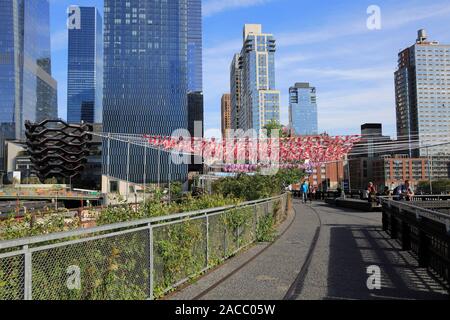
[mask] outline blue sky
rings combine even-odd
[[[288,114],[288,88],[296,82],[308,82],[317,87],[319,115],[319,129],[334,134],[345,134],[358,133],[363,122],[383,122],[386,134],[395,135],[395,106],[393,74],[396,68],[398,51],[414,43],[418,29],[427,28],[430,39],[450,44],[450,1],[393,1],[385,0],[331,1],[317,0],[313,1],[293,0],[204,0],[204,70],[205,124],[208,136],[220,136],[220,99],[222,94],[229,91],[229,66],[234,53],[239,51],[242,44],[242,28],[245,23],[261,23],[264,32],[273,33],[277,40],[276,68],[277,88],[282,94],[281,117],[282,123],[287,124]],[[53,75],[58,80],[59,116],[66,118],[67,52],[66,8],[71,4],[86,5],[96,5],[103,15],[103,0],[51,0]],[[381,8],[381,30],[369,30],[366,26],[368,6],[374,4]]]

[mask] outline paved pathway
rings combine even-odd
[[[322,203],[315,203],[311,206],[295,202],[296,215],[285,224],[290,226],[283,235],[271,246],[267,248],[263,245],[256,246],[201,279],[194,285],[188,287],[173,295],[170,299],[191,299],[196,298],[216,300],[238,300],[327,299],[448,299],[447,291],[424,269],[418,267],[416,262],[409,253],[401,251],[395,241],[389,240],[386,234],[381,231],[381,213],[364,213],[331,207]],[[378,265],[382,273],[382,290],[368,290],[366,283],[368,278],[367,266]],[[244,266],[242,264],[259,253],[256,257]]]

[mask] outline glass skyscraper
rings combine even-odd
[[[67,100],[67,119],[69,123],[79,123],[82,121],[90,123],[100,123],[102,118],[103,65],[103,35],[102,31],[103,25],[102,19],[98,11],[95,7],[85,7],[71,6],[69,9],[69,16],[78,15],[73,19],[79,19],[80,21],[74,21],[73,25],[69,24],[68,37],[69,41],[68,46],[68,77]]]
[[[300,135],[318,135],[318,115],[317,106],[316,89],[315,87],[311,87],[309,83],[296,83],[295,86],[289,89],[289,97],[290,101],[289,106],[289,118],[290,128],[294,130],[295,134]]]
[[[0,146],[3,146],[5,139],[22,139],[26,136],[24,124],[27,119],[34,122],[57,117],[57,83],[51,76],[50,31],[49,0],[35,0],[31,1],[21,0],[1,0],[0,6]],[[3,165],[3,147],[0,147],[0,170]]]
[[[248,24],[244,26],[243,39],[243,47],[239,56],[235,56],[231,72],[231,83],[233,109],[237,106],[236,102],[237,92],[236,86],[233,82],[237,79],[239,83],[240,97],[239,96],[240,105],[238,119],[239,117],[239,124],[238,128],[245,130],[253,129],[258,132],[264,128],[264,126],[272,121],[280,122],[280,92],[275,89],[275,54],[276,48],[275,39],[272,34],[262,33],[262,25]],[[238,74],[236,71],[236,67],[240,70]]]
[[[188,0],[188,15],[187,19],[188,23],[188,44],[187,48],[188,78],[188,127],[191,137],[195,137],[200,138],[204,136],[204,102],[203,93],[202,40],[202,7],[201,0]],[[202,158],[197,156],[191,156],[191,163],[188,167],[189,172],[202,172],[203,168],[202,164]],[[195,127],[201,127],[201,130],[194,130]]]
[[[104,132],[142,135],[147,134],[169,136],[177,129],[188,129],[188,108],[188,0],[126,0],[122,1],[105,0],[104,15],[104,79],[103,124]],[[128,144],[120,142],[111,142],[110,149],[104,141],[103,166],[103,175],[140,184],[144,181],[143,168],[144,148],[138,147],[130,148],[131,163],[127,166]],[[158,151],[149,151],[147,161],[148,165],[145,180],[148,182],[167,181],[169,174],[169,157],[163,152],[159,158]],[[187,179],[187,165],[171,165],[171,179],[183,181]]]
[[[202,7],[201,0],[188,0],[188,49],[188,92],[203,92],[203,78],[202,55]]]
[[[438,42],[428,40],[425,30],[419,30],[418,38],[415,44],[399,53],[398,68],[395,74],[397,129],[398,139],[410,142],[409,152],[411,156],[420,156],[450,154],[450,145],[445,145],[433,148],[418,148],[412,142],[418,140],[420,147],[447,142],[450,136],[450,45],[439,44]]]

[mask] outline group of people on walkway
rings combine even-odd
[[[300,190],[302,199],[302,203],[307,203],[308,201],[309,200],[312,204],[313,199],[316,199],[317,188],[309,184],[309,182],[305,180],[301,185]]]
[[[410,201],[414,195],[414,192],[411,185],[409,180],[406,180],[404,183],[394,188],[392,184],[391,187],[386,186],[381,194],[378,194],[377,190],[373,182],[369,182],[366,192],[367,200],[372,203],[377,201],[377,196],[379,195],[387,197],[391,197],[395,200],[403,200]]]

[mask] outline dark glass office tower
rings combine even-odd
[[[24,124],[26,120],[37,122],[47,118],[57,118],[57,84],[51,75],[49,0],[35,0],[31,1],[19,0],[0,0],[0,7],[0,149],[0,171],[3,166],[3,145],[5,139],[22,139],[25,135],[25,129]]]
[[[69,123],[79,123],[83,121],[90,123],[100,123],[102,116],[103,69],[103,36],[102,31],[103,25],[102,19],[98,11],[95,7],[86,7],[70,6],[68,15],[75,20],[70,20],[68,34],[68,77],[67,100],[67,119]]]
[[[125,1],[105,0],[104,31],[104,85],[103,116],[104,132],[142,135],[147,134],[170,136],[177,129],[187,129],[187,108],[188,80],[187,56],[188,36],[188,0],[129,0]],[[143,148],[137,147],[130,150],[131,164],[127,165],[128,148],[126,143],[117,142],[110,145],[104,145],[103,171],[105,176],[136,183],[143,183]],[[147,182],[156,182],[160,176],[162,182],[167,181],[170,161],[167,154],[163,153],[159,162],[158,152],[151,151],[147,160]],[[171,165],[171,180],[185,180],[187,176],[187,165]],[[157,163],[161,163],[161,170],[158,176]],[[109,165],[106,158],[110,159]]]
[[[203,92],[190,92],[188,95],[188,130],[191,137],[201,138],[204,137],[204,109],[203,107],[204,103]],[[202,157],[196,156],[192,156],[190,165],[188,166],[189,172],[203,172],[203,164]]]
[[[201,0],[188,0],[188,92],[202,92],[203,88],[202,83],[203,79],[202,72],[203,71],[202,64],[202,9]]]
[[[204,133],[204,116],[203,87],[202,83],[203,79],[202,70],[202,9],[201,0],[188,0],[188,61],[188,128],[191,136],[199,137],[203,137]],[[202,172],[203,169],[201,157],[196,157],[192,156],[191,164],[188,167],[189,172]],[[194,133],[194,128],[197,121],[197,127],[201,122],[201,129]]]

